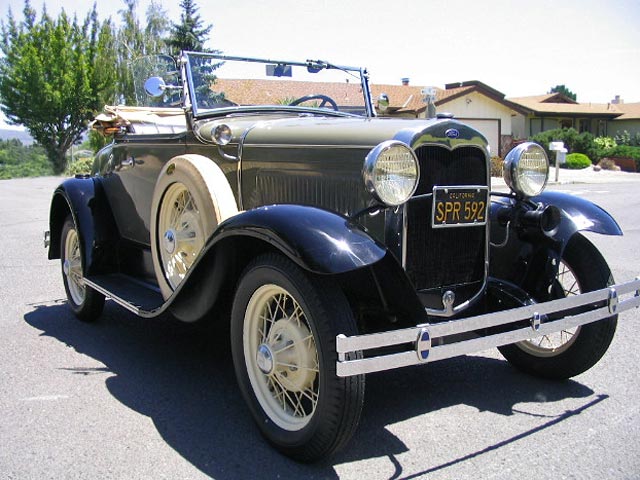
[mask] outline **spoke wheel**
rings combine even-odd
[[[316,410],[319,394],[318,375],[319,371],[318,356],[315,340],[303,310],[295,299],[287,291],[273,284],[260,287],[252,296],[246,310],[244,328],[244,359],[247,366],[249,378],[259,403],[278,426],[286,430],[294,431],[306,426]]]
[[[172,289],[176,288],[184,278],[187,272],[197,257],[205,242],[204,227],[199,209],[194,198],[183,183],[174,183],[167,190],[160,209],[158,221],[158,230],[161,235],[159,248],[162,265],[166,278]]]
[[[84,278],[82,244],[72,216],[70,214],[64,222],[61,237],[61,243],[62,248],[61,257],[62,276],[68,302],[77,317],[84,321],[94,321],[101,315],[104,305],[105,298],[102,294],[86,286]]]
[[[299,461],[313,461],[327,456],[340,448],[350,439],[358,424],[364,397],[364,375],[342,378],[336,375],[335,337],[339,333],[354,335],[357,331],[350,307],[343,293],[333,281],[308,274],[283,256],[276,254],[265,254],[255,259],[244,271],[235,294],[232,311],[231,342],[234,366],[241,392],[258,427],[265,438],[281,452]],[[351,354],[348,358],[361,358],[361,354]]]
[[[500,352],[512,364],[524,372],[544,378],[561,379],[569,378],[584,372],[596,364],[607,350],[613,338],[617,323],[617,315],[573,329],[560,331],[554,334],[536,337],[526,341],[499,347]],[[578,232],[569,241],[564,251],[557,275],[550,292],[554,298],[561,298],[604,288],[614,283],[611,272],[606,262],[595,246]]]
[[[541,336],[518,343],[518,346],[523,350],[533,355],[541,357],[551,357],[561,353],[570,348],[574,341],[578,338],[580,327],[562,330],[548,335]],[[552,289],[556,298],[560,298],[574,296],[583,293],[576,277],[571,268],[563,261],[561,261],[556,279]]]

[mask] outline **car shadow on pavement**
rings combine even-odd
[[[547,382],[519,374],[504,361],[482,357],[463,357],[439,362],[437,366],[405,369],[368,375],[365,406],[360,427],[349,445],[332,458],[314,465],[298,464],[279,454],[262,439],[247,410],[236,384],[226,330],[181,323],[167,316],[152,320],[139,319],[111,302],[107,302],[102,318],[97,323],[87,324],[76,320],[68,306],[62,303],[39,306],[25,315],[25,321],[46,336],[54,338],[103,364],[99,370],[114,373],[105,382],[108,391],[121,403],[152,420],[158,432],[171,448],[204,473],[215,478],[339,478],[334,465],[376,457],[389,457],[407,451],[406,445],[385,426],[452,406],[463,404],[502,415],[515,415],[514,405],[524,402],[538,402],[590,397],[594,391],[574,381]],[[439,433],[425,428],[424,432],[437,446]],[[69,374],[90,374],[70,365]]]

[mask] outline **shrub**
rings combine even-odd
[[[585,154],[579,153],[571,153],[566,156],[566,162],[564,167],[570,169],[582,169],[591,166],[592,164],[591,160]]]
[[[614,138],[618,145],[631,146],[636,146],[636,147],[640,146],[640,132],[635,132],[637,133],[632,134],[626,130],[622,131],[617,131]]]
[[[569,153],[582,153],[591,158],[596,157],[596,148],[593,135],[587,132],[579,133],[574,128],[564,128],[562,129],[548,130],[531,137],[531,140],[541,145],[545,150],[551,162],[555,160],[555,153],[549,151],[549,143],[556,141],[562,141],[567,149]]]
[[[69,164],[67,171],[65,172],[67,176],[74,176],[78,174],[90,174],[92,169],[93,161],[93,157],[80,157],[75,160]]]
[[[495,156],[491,157],[491,176],[494,177],[502,177],[503,171],[503,164],[504,162],[502,158],[498,156]]]

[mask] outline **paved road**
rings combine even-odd
[[[0,181],[0,324],[2,339],[0,354],[0,478],[21,479],[66,478],[168,479],[319,478],[540,479],[544,478],[625,479],[640,477],[640,384],[637,373],[640,356],[637,347],[639,311],[625,314],[609,352],[598,366],[570,381],[559,383],[537,380],[517,373],[493,351],[437,363],[430,366],[370,375],[367,379],[366,405],[361,426],[349,448],[324,464],[309,466],[294,464],[265,445],[251,421],[235,385],[226,339],[167,318],[141,321],[109,302],[102,322],[90,325],[75,321],[65,303],[58,262],[48,261],[40,239],[47,223],[49,198],[58,179],[44,179]],[[614,213],[627,235],[621,238],[593,237],[610,261],[618,281],[640,275],[637,248],[640,243],[640,182],[551,186],[595,201]]]

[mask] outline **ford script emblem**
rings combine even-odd
[[[458,130],[453,128],[452,128],[445,131],[445,136],[449,138],[454,139],[458,138],[460,134]]]

